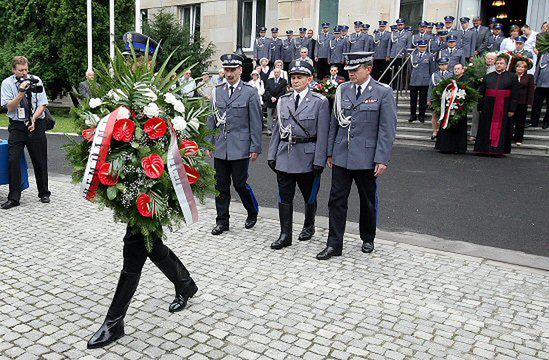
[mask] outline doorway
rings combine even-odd
[[[520,26],[526,23],[526,19],[529,0],[524,1],[502,0],[481,0],[481,14],[484,24],[488,24],[490,18],[495,17],[504,25],[504,32],[505,36],[508,36],[509,29],[511,25],[516,25]]]

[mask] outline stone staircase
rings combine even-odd
[[[400,144],[429,147],[434,147],[434,141],[430,139],[432,131],[431,128],[431,111],[428,109],[425,121],[423,124],[418,121],[411,123],[408,122],[410,114],[410,105],[409,94],[404,91],[399,94],[397,105],[397,113],[398,117],[397,124],[396,144]],[[527,128],[525,132],[523,144],[519,147],[513,144],[512,147],[512,154],[531,155],[549,156],[549,129],[543,130],[540,128]],[[471,114],[468,117],[468,127],[470,130],[471,122]],[[468,151],[473,151],[473,144],[468,144]],[[530,115],[530,111],[527,116],[527,122],[529,121]],[[541,120],[545,112],[542,110]]]

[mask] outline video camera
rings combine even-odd
[[[43,92],[44,90],[43,86],[37,84],[41,81],[40,80],[32,75],[31,74],[28,78],[18,77],[16,79],[20,82],[29,81],[30,84],[26,91],[26,92],[39,93]]]

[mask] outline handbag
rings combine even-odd
[[[46,131],[51,130],[55,127],[55,120],[51,114],[51,112],[46,108],[44,112],[45,116],[44,118],[45,122],[45,129]]]

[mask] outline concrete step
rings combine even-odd
[[[398,117],[397,120],[397,128],[404,127],[417,128],[424,129],[422,128],[431,129],[431,118],[426,118],[426,120],[423,124],[418,121],[412,122],[408,122],[408,117]],[[532,128],[525,128],[525,134],[537,135],[544,136],[549,136],[549,129],[545,129],[545,130],[540,127]],[[468,127],[471,128],[471,120],[469,119],[468,123]]]
[[[417,146],[428,147],[434,147],[435,141],[430,139],[430,136],[420,135],[401,134],[397,130],[396,141],[397,144]],[[549,156],[549,146],[545,145],[531,144],[525,143],[519,147],[513,144],[512,147],[512,153],[524,155],[530,155]],[[473,151],[474,144],[468,144],[468,150]]]
[[[410,105],[409,100],[405,100],[407,101],[399,101],[397,104],[397,111],[400,113],[404,113],[409,116],[410,110]],[[544,108],[542,108],[540,118],[542,120],[546,112]],[[531,113],[531,108],[529,108],[527,112],[527,119],[528,121]],[[433,111],[428,109],[426,112],[430,114]]]

